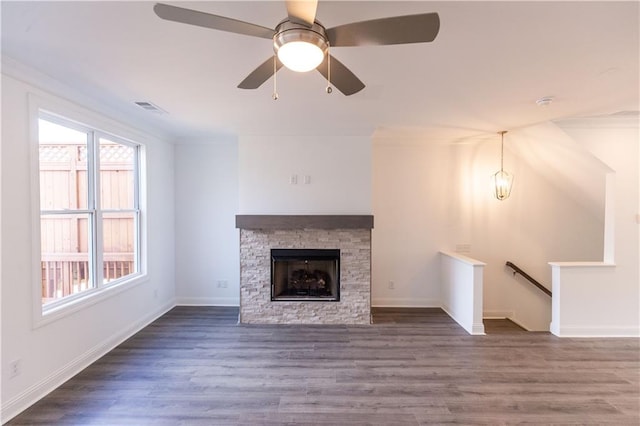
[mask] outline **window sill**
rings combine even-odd
[[[129,279],[104,286],[100,289],[89,292],[87,295],[80,297],[58,306],[52,307],[48,309],[40,304],[37,305],[35,310],[33,328],[35,329],[51,323],[117,295],[134,287],[148,281],[148,276],[145,274],[139,274]]]

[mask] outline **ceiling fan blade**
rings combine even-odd
[[[224,31],[251,36],[270,39],[273,38],[274,30],[269,28],[229,18],[189,9],[182,8],[161,3],[157,3],[154,7],[154,11],[160,18],[171,21]]]
[[[433,41],[439,32],[440,22],[437,12],[422,14],[392,17],[352,23],[338,26],[325,30],[331,47],[346,46],[381,45],[386,45],[429,42]]]
[[[275,56],[276,60],[276,72],[282,68],[283,64],[277,59],[277,55],[268,59],[259,66],[246,77],[237,87],[243,89],[256,89],[259,87],[271,77],[274,75],[274,66],[273,62]]]
[[[286,2],[287,12],[290,20],[297,23],[303,24],[309,27],[313,25],[315,20],[317,7],[317,0],[287,0]]]
[[[330,58],[330,67],[331,74],[330,79],[330,83],[347,96],[357,93],[365,87],[364,83],[357,78],[347,67],[331,55]],[[327,80],[328,76],[328,63],[327,59],[329,55],[327,55],[321,65],[320,64],[317,69]]]

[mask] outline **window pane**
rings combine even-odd
[[[68,300],[74,300],[73,295],[93,290],[98,294],[101,286],[139,272],[139,238],[138,165],[139,145],[121,139],[117,136],[108,136],[89,126],[59,118],[43,111],[38,121],[39,141],[39,170],[41,213],[41,289],[43,312],[63,305]]]
[[[40,202],[41,210],[68,210],[87,209],[87,192],[88,188],[87,175],[87,154],[88,134],[40,118],[39,123],[39,159],[40,181]]]
[[[43,304],[85,291],[94,287],[89,266],[90,259],[89,250],[89,214],[56,214],[54,215],[41,215],[41,266],[42,300]]]
[[[135,183],[134,177],[136,156],[134,147],[111,141],[104,138],[100,138],[100,184],[101,188],[100,192],[101,208],[105,210],[130,209],[134,209]]]
[[[130,212],[103,213],[103,278],[105,283],[115,280],[127,275],[137,272],[134,251],[136,248],[137,235],[136,231],[136,213]]]

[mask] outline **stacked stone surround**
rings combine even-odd
[[[371,229],[308,229],[279,230],[263,229],[240,229],[240,323],[279,324],[370,324],[371,298]],[[271,301],[271,261],[270,252],[271,248],[280,249],[340,249],[340,302],[317,301]]]

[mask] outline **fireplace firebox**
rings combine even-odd
[[[340,301],[340,249],[271,249],[271,301]]]

